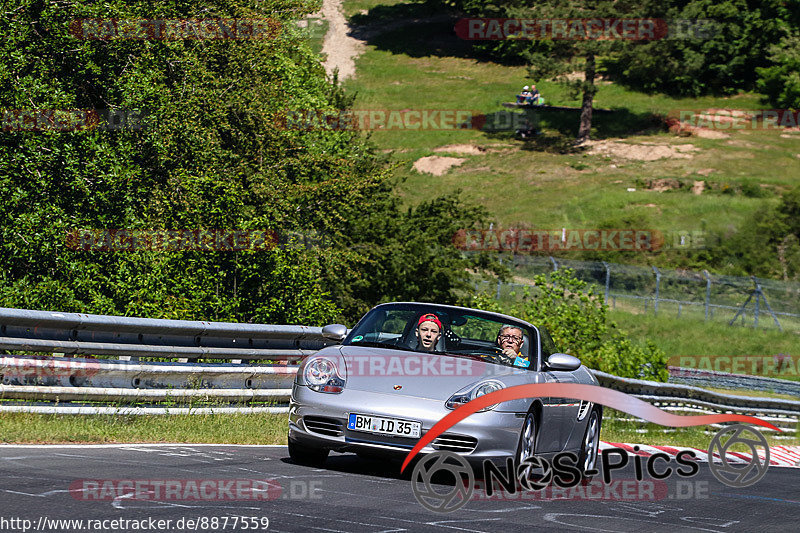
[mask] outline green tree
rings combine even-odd
[[[156,5],[144,1],[116,0],[100,3],[88,0],[60,3],[35,0],[0,0],[7,21],[0,30],[0,105],[7,123],[17,110],[145,110],[144,126],[140,129],[87,127],[74,131],[32,130],[28,124],[0,133],[0,306],[176,318],[319,324],[336,319],[352,321],[365,309],[389,295],[455,300],[470,262],[451,252],[422,255],[420,247],[433,237],[442,245],[454,223],[471,225],[480,214],[454,198],[442,199],[407,213],[401,212],[389,183],[390,169],[359,131],[287,126],[286,113],[309,110],[336,113],[353,101],[327,79],[318,59],[294,27],[296,19],[319,8],[319,3],[300,0],[174,0]],[[323,236],[323,245],[228,251],[108,251],[75,249],[67,239],[72,232],[89,228],[137,230],[270,230],[279,234],[312,232]],[[75,38],[76,20],[193,19],[275,19],[281,30],[266,39],[178,39]],[[437,283],[411,284],[424,263]],[[444,218],[434,233],[423,225],[434,213]]]
[[[709,250],[709,259],[716,268],[732,275],[749,275],[788,279],[800,279],[800,186],[783,194],[776,204],[763,206],[738,228],[729,231],[714,239],[720,243]]]
[[[471,306],[490,311],[502,312],[521,318],[535,325],[546,327],[559,350],[579,357],[586,366],[619,376],[664,381],[668,378],[666,354],[651,341],[642,346],[633,343],[607,316],[608,307],[586,282],[576,278],[570,269],[562,269],[550,274],[549,278],[543,275],[534,276],[534,287],[525,291],[521,301],[508,305],[505,309],[489,296],[477,294],[471,301]]]
[[[758,89],[766,95],[771,104],[781,108],[790,109],[800,109],[800,33],[795,32],[782,38],[779,43],[769,48],[769,58],[774,65],[756,68],[759,76]]]
[[[619,39],[609,38],[599,39],[587,34],[586,29],[577,24],[569,26],[567,39],[555,39],[495,41],[477,45],[481,49],[488,50],[501,57],[522,60],[529,65],[529,74],[534,79],[555,79],[570,88],[573,95],[581,97],[581,110],[577,138],[578,143],[590,138],[594,97],[597,91],[597,58],[611,54],[629,44]],[[611,19],[634,18],[642,15],[641,3],[628,0],[583,0],[567,2],[556,0],[542,0],[531,4],[512,0],[504,0],[489,3],[484,0],[455,0],[447,3],[463,9],[473,16],[524,19],[536,19],[547,21],[569,19]],[[573,77],[576,72],[581,74],[583,79]]]
[[[688,0],[648,1],[641,5],[648,16],[661,18],[670,23],[670,35],[666,38],[627,47],[602,62],[604,70],[621,83],[650,92],[655,91],[671,94],[696,96],[709,93],[725,94],[744,89],[751,90],[756,86],[757,70],[770,64],[767,51],[780,39],[786,26],[797,20],[798,6],[777,0]]]

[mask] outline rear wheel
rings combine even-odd
[[[590,479],[594,474],[587,475],[588,471],[597,471],[597,458],[600,440],[601,418],[599,409],[595,407],[590,414],[583,440],[581,451],[579,458],[579,467],[585,479]]]
[[[326,449],[316,448],[300,444],[292,439],[288,439],[288,449],[290,457],[294,463],[310,466],[322,466],[325,462],[329,454],[329,450]]]

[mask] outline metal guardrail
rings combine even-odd
[[[12,350],[171,357],[265,359],[281,360],[284,364],[214,364],[149,362],[52,357],[0,356],[0,398],[13,400],[71,402],[200,402],[211,401],[231,403],[286,402],[297,367],[287,363],[334,343],[322,337],[321,328],[308,327],[149,319],[0,308],[0,349]],[[713,411],[731,411],[797,419],[800,414],[800,401],[771,398],[755,398],[717,393],[688,385],[623,378],[593,370],[601,385],[628,393],[657,404]],[[2,410],[21,407],[5,404]],[[227,407],[212,407],[218,411]]]
[[[668,367],[670,373],[669,382],[698,386],[706,386],[731,389],[743,389],[769,391],[780,394],[794,395],[800,399],[800,381],[793,381],[767,377],[728,373],[708,370],[678,367]]]
[[[53,352],[68,354],[205,359],[267,359],[272,360],[297,359],[310,354],[333,342],[323,338],[319,327],[287,325],[268,325],[198,321],[167,320],[0,308],[0,349],[31,352]]]
[[[79,401],[154,402],[158,401],[195,402],[201,401],[254,402],[270,401],[284,403],[288,401],[291,384],[298,367],[293,365],[257,365],[145,363],[105,360],[8,356],[0,358],[0,398],[45,401]],[[602,385],[631,394],[665,408],[709,412],[734,412],[786,418],[789,425],[796,424],[800,409],[800,401],[728,395],[690,386],[623,378],[598,371],[593,371]]]
[[[800,401],[767,397],[759,398],[732,395],[715,392],[688,385],[656,382],[615,376],[601,371],[592,370],[601,385],[647,399],[680,400],[687,404],[695,402],[710,407],[728,410],[768,413],[782,413],[800,415]]]

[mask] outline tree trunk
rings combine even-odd
[[[596,72],[595,61],[595,57],[593,52],[587,52],[586,56],[585,75],[585,80],[581,112],[580,124],[577,141],[582,142],[589,139],[592,120],[593,98],[596,91],[594,81]]]

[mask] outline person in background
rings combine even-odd
[[[528,104],[529,103],[534,104],[538,104],[540,96],[540,94],[535,85],[532,85],[530,91],[530,96]]]
[[[531,96],[530,87],[526,85],[523,88],[521,92],[517,97],[517,104],[526,104],[530,103]]]

